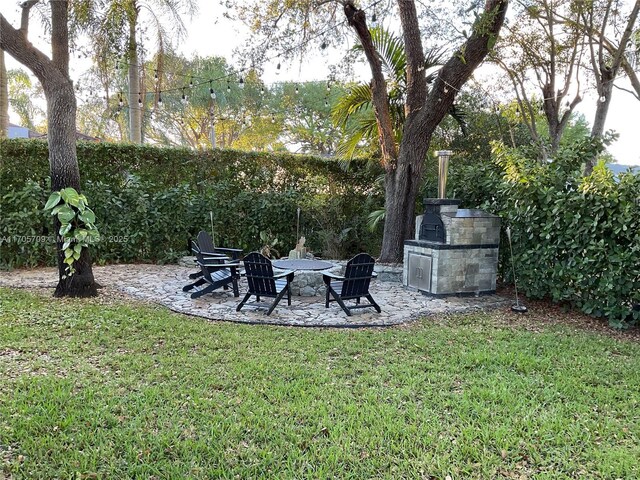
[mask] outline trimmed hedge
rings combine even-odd
[[[550,298],[554,301],[576,307],[588,314],[609,319],[610,324],[619,328],[639,321],[640,313],[632,307],[640,302],[640,175],[622,174],[616,180],[608,169],[601,163],[589,177],[581,177],[582,165],[585,159],[599,152],[601,146],[589,139],[559,152],[553,162],[542,165],[523,156],[518,151],[498,145],[494,150],[495,163],[458,169],[452,178],[457,196],[467,205],[475,205],[502,216],[504,227],[510,226],[518,286],[529,298]],[[504,279],[512,280],[511,263],[506,235],[502,235],[501,268]]]
[[[266,232],[268,237],[279,239],[275,247],[284,256],[295,246],[297,209],[301,209],[299,234],[307,236],[307,244],[316,254],[345,258],[360,251],[378,252],[382,232],[371,233],[366,226],[367,214],[383,203],[383,194],[376,178],[379,172],[366,167],[366,161],[352,162],[349,171],[345,171],[339,162],[315,157],[222,150],[196,151],[181,149],[102,143],[78,143],[78,156],[83,190],[96,214],[102,241],[93,247],[93,256],[98,263],[147,261],[168,262],[187,253],[188,242],[200,229],[211,230],[210,215],[212,211],[217,244],[252,250],[261,248],[260,232]],[[2,140],[0,144],[0,184],[2,188],[0,203],[0,267],[49,264],[55,260],[53,243],[46,241],[53,223],[42,210],[49,192],[48,151],[46,142],[29,140]]]

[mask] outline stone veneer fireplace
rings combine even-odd
[[[404,241],[404,256],[403,285],[428,295],[439,296],[462,294],[476,295],[495,293],[501,218],[478,209],[458,209],[459,200],[425,198],[425,214],[416,217],[416,239]]]

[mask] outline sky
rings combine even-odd
[[[198,14],[191,19],[186,19],[187,35],[178,46],[178,51],[188,57],[196,54],[200,56],[224,56],[230,65],[239,67],[242,59],[233,54],[235,48],[250,40],[246,31],[242,26],[222,18],[222,8],[217,0],[198,0],[199,6]],[[607,120],[606,128],[616,131],[621,137],[608,149],[620,164],[640,165],[640,137],[638,123],[640,116],[640,102],[630,94],[615,88]],[[265,65],[263,77],[264,82],[326,80],[330,74],[328,58],[321,56],[303,61],[282,62],[281,74],[276,75],[276,61]],[[1,11],[13,25],[18,25],[20,10],[14,0],[0,0]],[[596,95],[587,93],[577,109],[590,123],[594,115]],[[369,72],[365,64],[355,68],[357,80],[369,81]],[[30,35],[32,42],[39,47],[37,21],[34,21]],[[72,67],[72,75],[80,75],[88,66],[80,64]],[[16,68],[21,66],[8,55],[7,68]]]

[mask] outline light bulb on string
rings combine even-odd
[[[327,42],[325,41],[327,40],[323,40],[323,41],[320,47],[322,50],[326,49],[328,46]]]
[[[143,103],[142,97],[141,93],[139,93],[138,102],[139,106],[141,107]]]
[[[263,85],[261,88],[261,95],[264,95],[265,93],[265,89]]]
[[[162,107],[162,103],[163,103],[162,99],[161,94],[159,94],[158,99],[158,106],[161,107]]]
[[[123,102],[122,93],[119,93],[119,107],[122,108],[123,106]]]
[[[227,93],[230,93],[231,92],[230,81],[231,80],[227,79]]]
[[[604,95],[602,95],[599,99],[600,102],[603,103],[606,101],[606,96]]]
[[[182,89],[182,93],[181,102],[184,104],[188,103],[187,102],[187,97],[185,93],[185,88]]]
[[[189,84],[189,88],[193,88],[194,86],[193,79],[191,76]]]
[[[325,102],[325,107],[329,107],[329,103],[327,99],[325,97],[325,101],[324,104]]]
[[[279,75],[280,73],[281,68],[281,64],[279,61],[276,68],[276,75]]]
[[[240,89],[244,88],[245,84],[243,77],[240,77],[239,80],[238,85]]]
[[[271,116],[271,123],[274,124],[276,123],[275,115],[273,113]]]
[[[299,94],[299,88],[297,84],[295,88],[295,93],[296,95]]]
[[[157,83],[158,79],[158,70],[156,69],[154,69],[154,79]]]
[[[327,92],[330,92],[331,91],[331,87],[330,82],[327,82],[326,88]]]

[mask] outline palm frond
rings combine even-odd
[[[465,109],[459,105],[453,103],[447,112],[459,125],[462,132],[463,136],[466,136],[468,132],[467,126],[467,113]]]
[[[369,86],[365,84],[353,86],[348,93],[341,97],[332,110],[332,119],[335,125],[344,127],[351,116],[359,112],[371,107],[371,90]]]
[[[384,28],[377,27],[370,30],[374,46],[379,54],[383,64],[383,68],[387,73],[388,78],[397,84],[406,85],[406,67],[407,61],[403,41]]]
[[[355,157],[357,151],[361,144],[366,138],[364,131],[360,130],[353,130],[343,137],[343,138],[338,144],[336,148],[336,154],[340,157],[347,159],[351,159]]]

